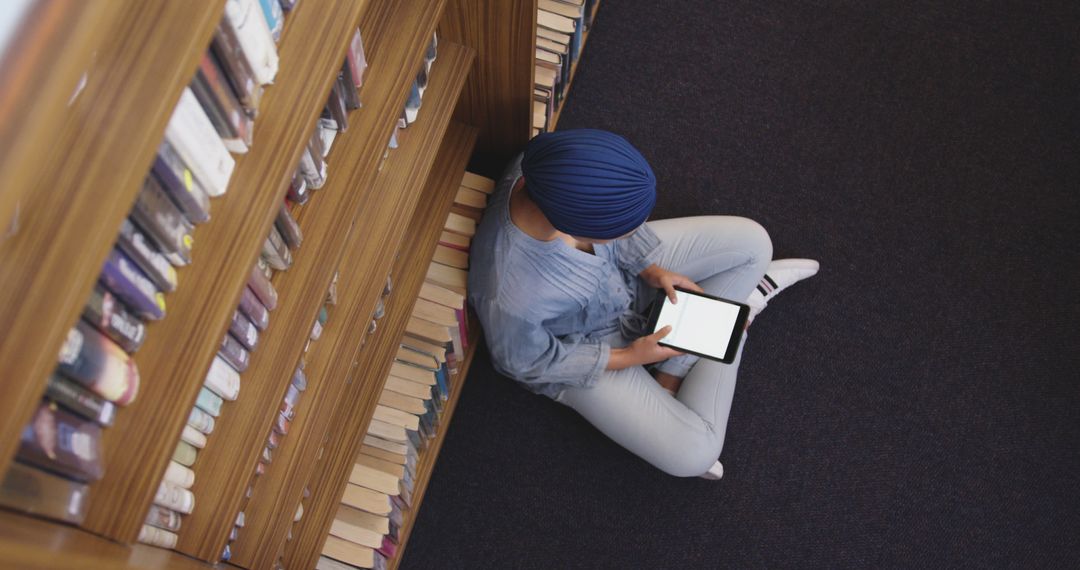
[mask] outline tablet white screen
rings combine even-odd
[[[720,358],[724,358],[740,309],[738,305],[690,294],[680,291],[676,291],[678,302],[673,305],[666,297],[655,327],[657,331],[667,325],[672,325],[672,331],[660,342],[694,352],[706,354]]]

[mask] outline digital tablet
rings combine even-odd
[[[671,332],[658,343],[686,353],[730,364],[734,361],[749,314],[748,305],[709,295],[676,288],[677,303],[673,304],[662,290],[653,306],[648,330],[650,334],[668,325],[672,326]]]

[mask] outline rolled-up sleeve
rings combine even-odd
[[[636,231],[629,236],[615,241],[617,260],[619,267],[633,275],[637,275],[659,259],[661,242],[659,238],[647,224],[642,224]]]
[[[542,324],[519,317],[501,309],[497,302],[487,301],[476,307],[485,325],[485,335],[495,368],[503,374],[537,389],[550,384],[587,388],[595,384],[607,366],[610,356],[610,346],[604,342],[583,339],[577,335],[559,338],[544,328]]]

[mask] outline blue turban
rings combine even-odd
[[[525,151],[521,166],[528,194],[556,229],[573,236],[597,239],[613,239],[629,233],[646,221],[656,202],[656,181],[651,168],[642,155],[622,137],[606,131],[587,129],[576,129],[541,134],[531,140]]]

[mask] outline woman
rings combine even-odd
[[[624,139],[609,132],[583,129],[542,134],[532,140],[522,156],[513,162],[492,197],[472,244],[469,298],[481,321],[495,368],[530,389],[573,408],[606,435],[651,464],[672,475],[720,478],[723,469],[719,462],[741,354],[730,365],[686,355],[658,344],[670,327],[645,336],[646,312],[658,289],[673,297],[676,286],[750,303],[754,316],[783,288],[817,272],[818,263],[807,259],[771,262],[772,248],[768,234],[756,223],[743,218],[711,216],[645,222],[656,202],[655,177],[645,159]]]

